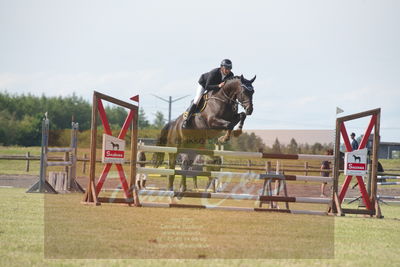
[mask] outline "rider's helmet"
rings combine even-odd
[[[228,59],[223,59],[221,63],[221,67],[224,67],[230,70],[231,68],[232,70],[232,61]]]

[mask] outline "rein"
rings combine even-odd
[[[209,97],[208,100],[211,99],[215,99],[220,101],[226,103],[230,104],[231,103],[235,105],[241,105],[244,109],[244,104],[246,104],[250,102],[250,100],[243,101],[243,103],[241,103],[237,100],[235,99],[238,97],[232,97],[232,98],[227,95],[224,89],[224,87],[222,87],[220,91],[222,91],[223,95],[225,99],[222,99],[218,97],[214,96]],[[241,83],[241,87],[246,89],[247,91],[247,87]]]

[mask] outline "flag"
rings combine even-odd
[[[336,107],[336,114],[340,114],[341,113],[345,111],[339,107]]]
[[[130,98],[132,101],[139,102],[139,95],[136,95]]]

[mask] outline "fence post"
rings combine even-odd
[[[64,157],[64,159],[63,159],[65,162],[70,161],[70,154],[69,152],[65,152]],[[67,176],[69,176],[70,170],[70,166],[65,166],[64,168],[64,172],[66,172]]]
[[[83,160],[84,158],[83,164],[82,171],[85,175],[86,171],[86,167],[87,161],[86,162],[87,158],[87,154],[85,152],[84,156]]]
[[[30,156],[30,152],[28,152],[30,151],[26,152],[26,159],[27,157],[26,164],[26,172],[29,172],[30,168],[30,162],[29,158]]]
[[[304,164],[305,172],[305,176],[308,176],[308,170],[309,166],[307,160]]]

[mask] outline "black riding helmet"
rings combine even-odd
[[[221,63],[221,67],[224,67],[228,69],[232,69],[232,61],[228,59],[223,59]]]

